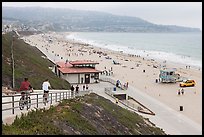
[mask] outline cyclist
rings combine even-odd
[[[28,82],[28,78],[24,78],[24,80],[25,81],[21,82],[21,85],[19,91],[21,91],[21,95],[24,100],[25,93],[27,95],[31,93],[29,92],[33,92],[33,89],[29,81]]]
[[[48,99],[49,88],[51,88],[51,86],[48,79],[47,79],[43,82],[42,86],[42,90],[43,88],[44,93],[43,97],[45,97],[45,101],[48,102],[47,97]]]

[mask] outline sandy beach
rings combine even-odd
[[[97,47],[84,43],[80,43],[73,40],[68,40],[64,37],[70,33],[55,33],[50,33],[27,36],[22,38],[25,42],[40,49],[44,54],[53,56],[55,62],[60,61],[64,61],[83,60],[91,60],[99,62],[99,65],[96,66],[96,69],[101,70],[105,70],[109,71],[112,67],[113,73],[108,77],[110,77],[116,80],[119,79],[122,83],[127,82],[132,86],[162,102],[173,109],[183,114],[202,126],[202,70],[195,68],[186,69],[185,65],[176,64],[167,62],[166,64],[167,68],[177,68],[177,71],[181,76],[196,80],[196,87],[188,87],[184,88],[184,95],[178,95],[177,92],[179,88],[179,82],[166,84],[164,83],[156,83],[155,80],[159,77],[160,67],[152,67],[155,66],[160,66],[162,63],[156,60],[144,58],[137,55],[133,55],[125,54],[121,52],[113,51]],[[184,106],[184,111],[179,111],[179,106]],[[113,60],[120,63],[120,65],[113,64]]]

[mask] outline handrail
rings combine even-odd
[[[55,102],[59,102],[63,100],[63,99],[67,99],[74,98],[77,96],[80,96],[86,94],[88,94],[93,91],[91,90],[78,91],[80,92],[77,95],[76,91],[66,90],[50,90],[49,94],[50,100],[50,104],[53,104],[55,99]],[[2,105],[5,104],[12,104],[12,107],[7,108],[9,107],[3,109],[2,107],[2,111],[11,110],[12,110],[12,114],[14,114],[14,110],[17,108],[19,108],[19,104],[16,106],[14,105],[15,103],[21,101],[19,100],[14,100],[15,97],[21,96],[21,94],[14,94],[12,95],[2,95],[2,99],[5,98],[11,97],[11,100],[13,101],[7,101],[3,102],[2,100]],[[43,101],[38,101],[41,99],[43,99],[43,97],[39,97],[37,96],[45,94],[43,93],[30,93],[29,97],[37,95],[36,96],[38,97],[32,98],[31,99],[31,100],[36,100],[37,103],[32,103],[32,101],[31,102],[31,106],[37,104],[37,107],[38,109],[38,105],[44,103]],[[34,90],[34,92],[37,92],[42,91],[44,90]]]
[[[116,80],[110,79],[112,78],[107,78],[101,77],[99,80],[101,81],[108,82],[114,85],[116,85]],[[123,90],[124,90],[128,89],[121,84],[121,86],[119,88]]]
[[[118,100],[120,103],[129,108],[135,111],[140,112],[145,114],[154,115],[156,114],[142,104],[133,98],[131,98],[139,104],[139,107],[138,105],[135,105],[135,104],[128,101],[128,100],[125,102]],[[113,88],[109,87],[106,87],[105,89],[105,93],[111,97],[115,99],[116,99],[116,96],[115,98],[111,89]],[[143,110],[140,106],[142,106],[144,108],[150,112],[141,111]]]

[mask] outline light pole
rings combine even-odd
[[[15,79],[14,74],[15,76],[14,62],[14,57],[13,50],[14,52],[13,48],[14,34],[12,34],[12,39],[11,48],[11,52],[12,66],[12,88],[15,88]],[[10,32],[12,33],[15,31]]]

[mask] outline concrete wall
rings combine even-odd
[[[66,78],[69,83],[78,83],[78,74],[66,74],[67,76],[67,78]]]

